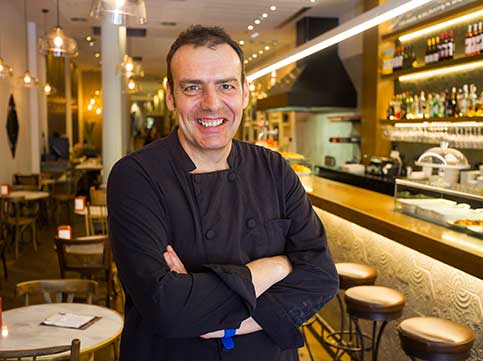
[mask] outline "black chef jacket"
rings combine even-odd
[[[325,232],[296,174],[279,154],[255,145],[234,141],[228,159],[229,169],[210,173],[192,174],[195,166],[180,144],[176,129],[171,135],[123,158],[112,168],[108,183],[109,229],[113,255],[126,296],[125,309],[125,323],[121,341],[121,361],[217,361],[221,360],[240,361],[279,361],[298,360],[296,348],[304,345],[298,327],[315,313],[337,293],[338,277],[327,245]],[[245,264],[257,258],[286,254],[294,267],[292,273],[256,299],[249,271]],[[231,350],[224,349],[220,339],[200,339],[200,335],[217,330],[240,327],[240,322],[251,316],[260,324],[264,331],[234,337],[235,347]],[[171,272],[162,255],[168,244],[172,245],[188,271],[188,275]]]

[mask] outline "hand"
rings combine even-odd
[[[181,274],[188,274],[188,273],[182,262],[176,253],[171,245],[168,245],[166,250],[163,254],[165,260],[170,270]]]
[[[247,334],[259,331],[263,330],[262,329],[262,327],[251,317],[248,318],[241,322],[240,326],[236,331],[236,335],[240,335]],[[199,336],[204,339],[216,338],[220,338],[224,337],[224,330],[219,330],[217,331],[212,332]]]
[[[200,336],[200,338],[206,339],[217,338],[223,338],[224,336],[224,330],[220,330],[216,331],[210,332]]]

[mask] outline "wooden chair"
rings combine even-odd
[[[37,252],[37,239],[36,228],[38,209],[30,208],[23,208],[25,201],[25,197],[0,197],[0,217],[11,233],[14,245],[15,245],[15,257],[17,260],[19,253],[19,244],[25,231],[30,228],[31,229],[32,241],[34,249]],[[38,205],[34,205],[34,207],[38,207]],[[23,211],[27,209],[27,213]]]
[[[40,181],[41,179],[40,174],[18,174],[18,173],[13,175],[13,189],[18,190],[40,190],[41,186],[41,182]]]
[[[0,351],[0,360],[10,360],[15,359],[19,361],[24,358],[29,358],[33,361],[37,361],[37,357],[53,355],[69,351],[70,353],[69,361],[79,361],[80,357],[80,339],[73,339],[70,345],[58,346],[43,348],[34,349],[18,350],[12,350]]]
[[[0,256],[2,260],[3,266],[4,279],[8,281],[8,273],[6,259],[6,254],[5,256],[7,245],[7,232],[6,227],[8,227],[4,224],[3,219],[0,218]]]
[[[107,205],[87,205],[86,209],[87,225],[88,226],[87,235],[94,235],[98,234],[107,235],[108,233],[107,210]]]
[[[60,225],[60,215],[63,207],[67,213],[69,224],[72,224],[73,219],[74,203],[75,198],[77,193],[77,188],[79,177],[75,175],[71,176],[64,181],[59,181],[54,183],[52,191],[51,196],[53,203],[56,219],[56,223]]]
[[[92,304],[94,295],[96,295],[98,283],[92,280],[74,279],[47,279],[43,280],[36,280],[23,282],[16,284],[16,297],[24,297],[24,306],[29,306],[30,296],[34,294],[42,294],[44,303],[59,303],[64,302],[71,303],[74,301],[74,297],[85,299],[86,303]],[[53,302],[51,294],[55,294],[55,299]]]
[[[92,205],[107,206],[107,197],[106,190],[104,189],[96,189],[95,187],[91,186],[89,190],[90,204]]]
[[[95,275],[103,274],[106,285],[107,292],[106,299],[106,305],[110,307],[110,299],[112,291],[113,277],[112,264],[112,260],[108,236],[106,235],[99,235],[95,236],[78,237],[71,240],[55,238],[56,250],[59,263],[61,278],[66,278],[66,272],[76,272],[80,273],[81,277],[92,279]]]

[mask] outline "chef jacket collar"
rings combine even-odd
[[[194,163],[184,149],[179,141],[178,132],[179,127],[177,125],[168,137],[167,136],[170,147],[169,146],[170,151],[178,166],[184,171],[189,173],[193,171],[196,167]],[[232,145],[228,159],[228,163],[231,169],[236,168],[238,164],[238,154],[236,141],[232,139]]]

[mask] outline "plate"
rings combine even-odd
[[[471,231],[479,234],[483,234],[483,226],[466,226],[467,229]]]

